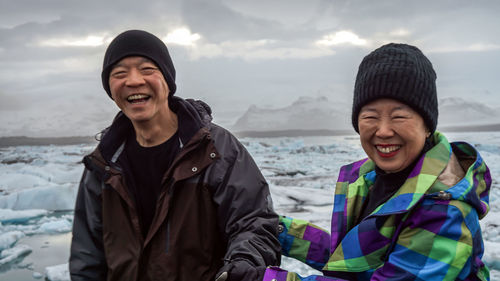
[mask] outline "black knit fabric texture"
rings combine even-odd
[[[134,56],[140,56],[145,57],[153,61],[160,69],[166,81],[170,91],[170,96],[174,94],[176,90],[175,77],[176,74],[175,69],[166,45],[159,38],[152,34],[141,30],[128,30],[115,37],[108,47],[105,54],[103,64],[103,68],[101,76],[103,86],[107,93],[112,98],[109,86],[109,76],[113,66],[125,57]]]
[[[361,63],[359,67],[356,79],[353,99],[352,118],[352,123],[355,130],[359,133],[358,122],[359,112],[363,106],[375,100],[383,98],[389,98],[394,99],[406,104],[421,115],[431,133],[435,131],[438,117],[438,105],[436,89],[436,75],[431,63],[423,53],[417,48],[413,46],[405,44],[390,43],[375,50],[366,56]]]

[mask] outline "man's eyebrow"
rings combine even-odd
[[[145,57],[141,57],[140,63],[150,63],[155,64],[152,60]],[[117,67],[125,67],[123,63],[121,61],[117,62],[117,63],[113,65],[112,69],[116,68]]]
[[[112,66],[112,69],[114,69],[114,68],[123,66],[124,65],[120,62],[117,63]]]
[[[145,62],[151,63],[155,63],[153,61],[145,57],[141,57],[141,61],[139,62],[143,63],[147,63]]]
[[[363,108],[360,112],[360,113],[368,111],[369,112],[376,112],[378,111],[374,108],[372,107],[367,107]]]

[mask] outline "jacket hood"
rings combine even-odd
[[[464,168],[465,176],[458,182],[444,191],[451,194],[452,199],[463,201],[474,207],[478,211],[479,218],[483,218],[489,211],[489,194],[492,181],[490,171],[478,151],[470,144],[463,142],[455,142],[451,144],[453,153],[455,154],[461,167]]]
[[[210,124],[212,119],[211,113],[211,109],[204,101],[189,99],[185,100],[179,97],[173,96],[169,99],[169,108],[178,115],[178,134],[183,145],[186,144],[201,128],[206,127]],[[124,143],[127,137],[133,130],[133,126],[130,120],[121,110],[115,117],[111,125],[101,132],[101,140],[97,148],[106,162],[114,162],[123,149]]]

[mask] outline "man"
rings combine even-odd
[[[280,247],[277,238],[278,217],[273,210],[268,186],[248,152],[228,131],[211,123],[211,109],[203,102],[183,99],[173,96],[176,90],[175,70],[166,46],[159,38],[145,31],[129,30],[117,36],[109,45],[104,58],[102,77],[104,89],[121,110],[110,127],[106,129],[96,150],[84,158],[85,167],[76,202],[70,260],[71,280],[216,280],[260,280],[267,265],[278,264]]]

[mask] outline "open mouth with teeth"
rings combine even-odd
[[[150,97],[150,96],[142,94],[136,94],[129,96],[127,99],[128,102],[133,104],[142,103],[146,102]]]
[[[377,145],[374,147],[376,147],[378,154],[382,157],[391,157],[397,154],[399,151],[401,147],[401,145]]]

